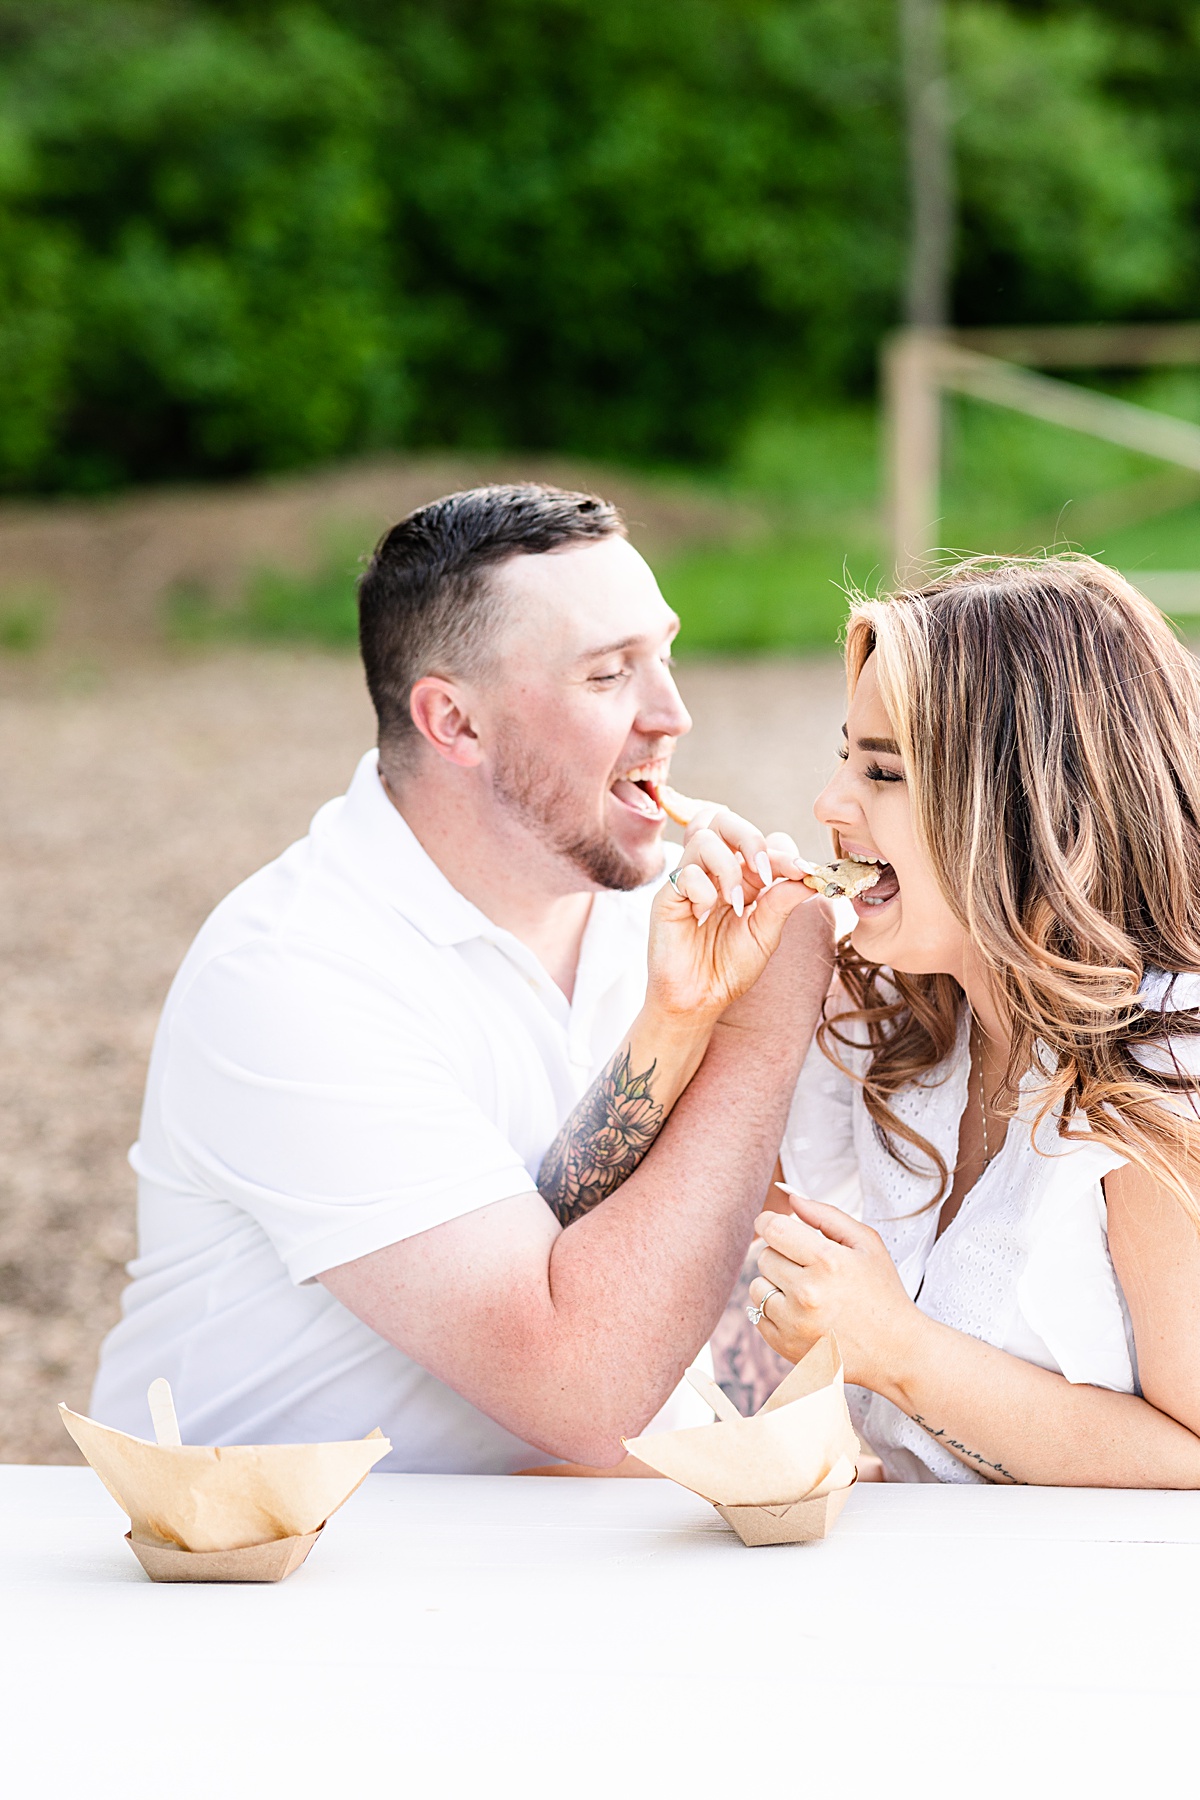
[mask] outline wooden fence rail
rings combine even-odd
[[[896,578],[903,581],[921,568],[938,542],[942,393],[952,391],[1098,438],[1200,473],[1200,426],[1036,371],[1024,364],[1089,367],[1200,363],[1200,323],[1168,326],[1059,327],[944,333],[909,330],[895,334],[884,348],[884,372],[890,522]]]

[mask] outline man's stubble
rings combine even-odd
[[[507,724],[498,731],[492,785],[496,800],[549,847],[599,888],[630,892],[659,876],[663,862],[661,846],[643,864],[632,859],[602,829],[590,833],[580,829],[578,796],[572,792],[566,772],[533,750],[515,727]]]

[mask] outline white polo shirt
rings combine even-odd
[[[460,895],[421,847],[382,789],[374,751],[362,760],[347,794],[320,809],[306,838],[235,890],[206,921],[171,987],[153,1049],[139,1139],[130,1156],[139,1178],[139,1247],[120,1321],[104,1343],[92,1404],[94,1417],[142,1437],[148,1430],[146,1387],[159,1374],[170,1378],[185,1441],[213,1444],[351,1439],[380,1425],[395,1447],[383,1470],[501,1473],[546,1460],[369,1329],[314,1280],[318,1273],[535,1186],[540,1163],[559,1126],[624,1037],[644,998],[648,919],[654,888],[595,895],[570,1005],[531,951]],[[711,1418],[684,1388],[658,1416],[662,1427]]]

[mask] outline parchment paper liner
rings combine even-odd
[[[109,1428],[60,1406],[64,1425],[111,1495],[132,1520],[128,1541],[152,1580],[280,1581],[304,1560],[329,1516],[348,1499],[391,1446],[377,1429],[363,1440],[305,1445],[245,1445],[212,1447],[151,1443]]]
[[[857,1439],[845,1401],[842,1361],[833,1335],[820,1339],[753,1417],[671,1432],[645,1434],[624,1443],[630,1454],[709,1501],[747,1545],[810,1541],[827,1536],[856,1478]]]

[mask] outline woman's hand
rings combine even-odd
[[[759,1276],[749,1289],[755,1306],[768,1302],[758,1327],[768,1346],[795,1363],[827,1332],[835,1333],[843,1358],[846,1381],[887,1395],[916,1359],[916,1346],[928,1322],[908,1296],[886,1246],[875,1231],[836,1208],[792,1194],[792,1214],[762,1212],[755,1225],[764,1247],[758,1259]]]
[[[758,1329],[771,1347],[794,1362],[826,1331],[836,1333],[847,1379],[887,1398],[971,1471],[993,1482],[1061,1486],[1200,1489],[1200,1433],[1139,1395],[1076,1383],[925,1315],[908,1299],[882,1240],[875,1231],[826,1205],[793,1195],[794,1216],[765,1212],[756,1221],[764,1245],[750,1292],[756,1305],[767,1304]],[[1135,1229],[1144,1243],[1155,1236],[1139,1211]],[[1195,1232],[1174,1200],[1180,1234]]]
[[[765,835],[728,809],[716,809],[707,825],[691,827],[684,855],[672,883],[666,884],[656,899],[651,925],[648,1003],[668,1014],[715,1019],[728,1005],[752,987],[779,943],[787,918],[799,906],[816,898],[801,879],[811,866],[800,859],[794,842],[784,834]]]

